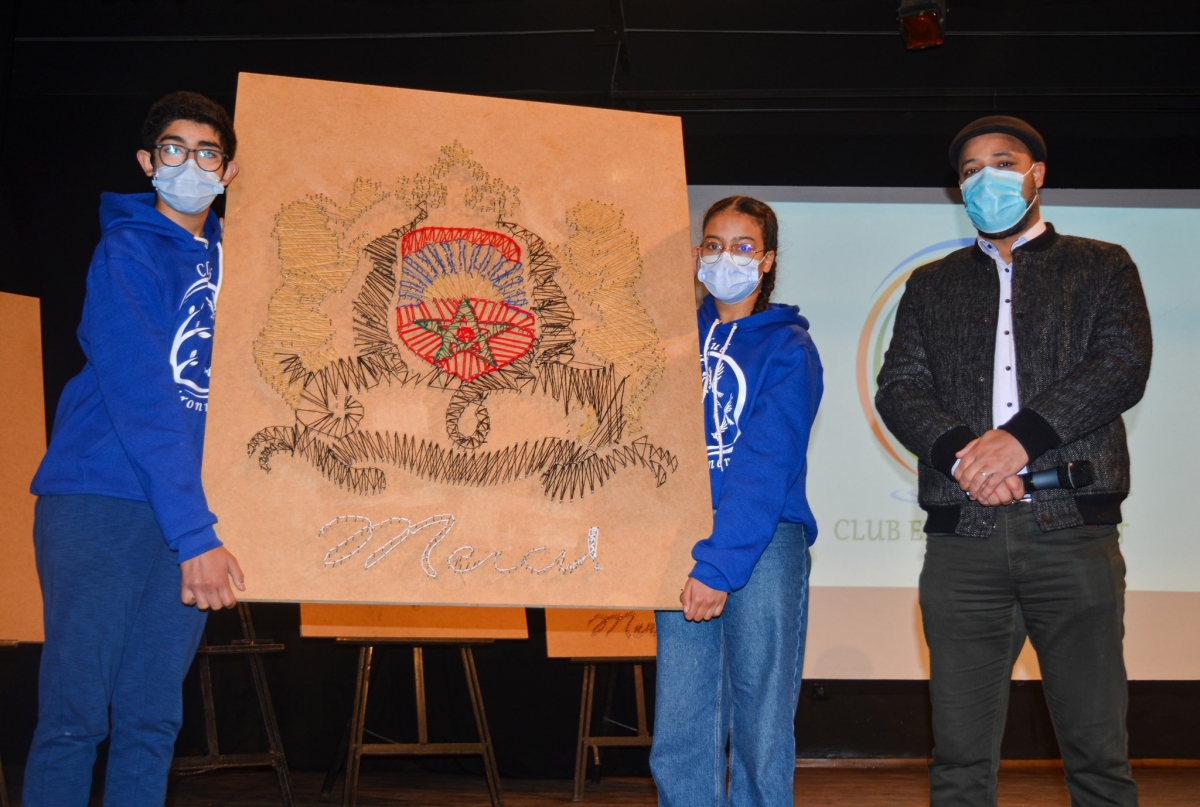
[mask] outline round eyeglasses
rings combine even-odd
[[[154,145],[160,160],[164,166],[173,167],[184,164],[190,154],[194,154],[197,166],[203,170],[217,172],[224,166],[227,156],[224,152],[210,147],[203,147],[194,149],[175,143],[161,143]]]
[[[735,265],[744,266],[752,262],[757,254],[766,250],[756,250],[750,243],[740,243],[725,247],[714,241],[707,241],[700,245],[700,261],[706,264],[714,264],[719,261],[722,253],[728,252]]]

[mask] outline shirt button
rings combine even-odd
[[[1010,333],[1010,331],[1006,331],[1008,330],[1004,331],[1004,335],[1009,335]]]
[[[1008,371],[1011,371],[1011,366],[1007,366],[1004,368]]]
[[[1005,268],[1005,270],[1003,270],[1007,273],[1011,271],[1010,270],[1009,268]]]
[[[1004,301],[1006,304],[1011,302],[1011,300],[1009,299],[1005,299],[1005,301]]]
[[[1012,402],[1008,402],[1006,406],[1011,408],[1013,406]]]

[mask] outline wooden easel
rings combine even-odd
[[[10,802],[4,773],[2,757],[0,758],[0,807],[10,807]],[[0,640],[0,649],[7,648],[14,648],[19,644],[15,641]]]
[[[329,795],[344,762],[348,763],[343,798],[344,807],[355,806],[362,756],[367,755],[391,756],[480,755],[483,759],[492,807],[503,807],[500,783],[472,646],[492,643],[497,639],[528,639],[528,628],[524,608],[489,607],[321,604],[301,603],[301,636],[333,638],[338,642],[361,644],[353,710],[333,763],[322,786],[321,795]],[[365,724],[374,646],[386,643],[412,645],[418,725],[418,743],[364,743]],[[462,658],[479,739],[476,743],[429,743],[428,736],[424,666],[424,647],[432,645],[458,647]]]
[[[644,663],[655,661],[654,657],[633,657],[629,658],[572,658],[572,663],[584,664],[584,670],[580,717],[575,764],[573,802],[583,801],[588,759],[588,751],[590,747],[594,758],[594,783],[598,783],[600,774],[600,747],[650,747],[653,738],[648,729],[643,670]],[[617,665],[632,664],[635,689],[637,727],[621,726],[635,732],[633,736],[592,735],[592,722],[597,668],[599,664]],[[615,675],[610,675],[604,714],[600,723],[616,723],[610,719],[615,688]]]
[[[491,644],[492,640],[466,642],[454,640],[392,640],[382,639],[356,640],[338,638],[338,642],[369,642],[360,647],[354,709],[346,736],[322,789],[322,793],[328,793],[344,760],[346,764],[346,775],[342,801],[343,807],[355,807],[362,756],[408,756],[477,755],[483,758],[490,799],[493,807],[504,807],[496,762],[473,653],[472,645]],[[365,723],[374,647],[382,642],[412,644],[418,729],[418,743],[364,743]],[[479,738],[479,742],[429,742],[427,716],[423,649],[432,644],[456,646],[460,651]]]
[[[200,682],[204,708],[207,755],[198,757],[175,757],[171,769],[173,773],[198,773],[225,768],[272,767],[277,775],[283,807],[294,807],[289,774],[276,717],[267,682],[261,654],[285,650],[284,644],[258,639],[251,617],[248,604],[239,601],[237,608],[241,626],[242,638],[225,645],[208,645],[206,636],[197,652],[200,669]],[[212,683],[210,659],[214,655],[245,655],[249,663],[269,744],[267,752],[243,754],[222,754],[219,747]]]
[[[649,747],[653,742],[648,726],[643,669],[645,663],[654,661],[656,649],[656,625],[654,612],[637,610],[595,610],[545,609],[547,657],[566,659],[584,666],[584,670],[575,764],[573,801],[582,802],[590,748],[594,762],[593,781],[598,783],[600,774],[600,748],[605,747]],[[626,726],[611,719],[617,669],[626,664],[632,664],[637,714],[637,726]],[[597,669],[600,664],[617,665],[608,679],[608,689],[601,725],[610,723],[629,730],[634,735],[616,736],[593,734],[592,719],[594,708]]]

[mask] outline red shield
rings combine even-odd
[[[499,301],[464,297],[459,299],[435,299],[397,308],[399,337],[411,351],[442,371],[467,383],[504,367],[527,353],[535,341],[534,316],[527,311]]]

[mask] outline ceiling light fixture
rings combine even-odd
[[[898,0],[898,16],[901,32],[908,50],[920,50],[943,45],[942,27],[945,21],[946,11],[946,0]]]

